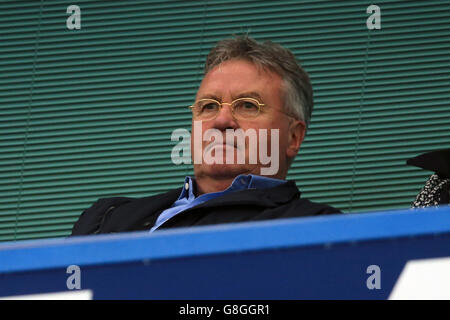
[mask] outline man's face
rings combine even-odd
[[[194,164],[195,177],[206,176],[221,179],[233,178],[240,174],[250,174],[261,175],[261,168],[270,166],[267,161],[263,164],[259,153],[256,161],[249,161],[249,154],[251,147],[249,145],[250,139],[246,139],[244,150],[226,144],[226,129],[254,130],[257,134],[257,149],[260,153],[261,142],[266,145],[266,153],[270,157],[274,147],[278,152],[277,159],[271,159],[279,162],[274,174],[269,175],[273,177],[284,179],[287,173],[288,165],[288,158],[294,158],[304,137],[304,123],[293,118],[283,113],[283,100],[281,87],[283,79],[276,73],[260,69],[249,61],[243,60],[229,60],[217,66],[208,72],[204,78],[197,93],[196,100],[209,98],[214,99],[222,103],[230,103],[236,99],[244,97],[255,98],[263,105],[257,118],[245,119],[237,119],[233,116],[230,104],[225,104],[214,119],[202,121],[200,137],[194,128],[195,119],[193,116],[193,128],[191,138],[192,155],[199,152],[204,153],[207,146],[215,142],[208,140],[203,142],[204,134],[209,129],[215,129],[221,132],[223,139],[223,145],[215,146],[212,154],[222,148],[223,158],[223,163],[206,163],[203,158],[200,164]],[[245,152],[245,163],[238,163],[236,155],[240,152]],[[230,148],[234,148],[235,158],[226,160],[227,154],[230,154]],[[267,139],[261,138],[260,129],[267,129]],[[272,140],[275,131],[270,129],[278,129],[279,139]],[[194,149],[201,146],[202,150]]]

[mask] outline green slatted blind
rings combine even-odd
[[[80,213],[98,198],[121,195],[139,197],[159,193],[179,186],[185,175],[193,173],[190,165],[173,166],[170,156],[173,145],[170,136],[174,128],[190,128],[190,113],[186,106],[192,102],[200,80],[205,56],[214,43],[233,34],[247,32],[257,40],[270,39],[292,49],[311,76],[315,93],[315,108],[309,133],[287,178],[295,180],[305,196],[313,200],[331,204],[347,212],[356,212],[409,207],[430,173],[405,165],[405,160],[420,153],[450,146],[450,67],[450,1],[380,1],[382,30],[368,31],[366,25],[368,1],[75,1],[4,1],[0,6],[0,241],[67,236]],[[81,6],[81,30],[66,29],[66,8],[73,4]]]

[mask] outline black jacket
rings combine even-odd
[[[250,189],[228,193],[220,197],[205,202],[182,212],[173,217],[160,226],[156,231],[160,229],[250,221],[267,220],[281,218],[298,217],[341,213],[338,209],[325,205],[319,204],[300,198],[300,193],[293,180],[269,189]],[[181,187],[166,193],[138,199],[121,197],[99,199],[88,209],[84,211],[73,227],[72,235],[80,235],[148,230],[153,226],[160,213],[171,206],[180,195]]]

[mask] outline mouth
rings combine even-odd
[[[213,142],[206,146],[205,150],[204,152],[206,153],[211,151],[212,149],[217,148],[234,148],[238,150],[240,150],[237,145],[230,144],[224,143],[215,143]]]

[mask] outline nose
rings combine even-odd
[[[236,129],[240,126],[239,125],[233,115],[231,105],[228,103],[223,103],[216,118],[213,119],[213,127],[219,130],[224,131],[227,129]]]

